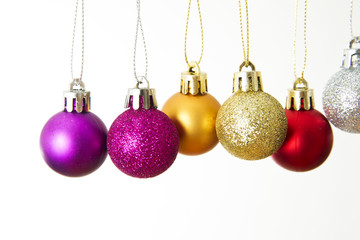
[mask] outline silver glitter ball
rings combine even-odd
[[[360,106],[359,102],[360,98],[360,66],[355,66],[357,67],[343,68],[338,72],[331,77],[326,86],[323,93],[323,108],[328,119],[334,126],[344,131],[351,133],[360,133]]]

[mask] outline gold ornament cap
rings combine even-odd
[[[141,107],[142,107],[147,110],[151,108],[156,108],[158,107],[156,97],[156,93],[155,89],[153,89],[149,88],[149,84],[148,80],[144,77],[141,77],[141,79],[137,81],[136,87],[128,89],[128,92],[125,101],[125,108],[129,108],[131,107],[136,110],[137,110]],[[141,86],[145,83],[145,87]]]
[[[64,91],[63,95],[65,104],[64,109],[67,112],[71,112],[75,111],[79,113],[84,112],[89,112],[90,110],[90,93],[89,91],[85,91],[85,85],[81,79],[74,79],[72,83],[70,85],[70,91]]]
[[[200,68],[197,62],[191,62],[189,66],[189,70],[187,72],[183,72],[181,75],[181,85],[180,92],[185,95],[189,93],[193,95],[197,95],[199,94],[203,95],[207,93],[208,92],[207,81],[207,74],[203,72],[200,71]]]
[[[259,91],[263,91],[261,72],[257,71],[253,63],[249,62],[248,63],[244,62],[240,65],[239,72],[234,73],[233,86],[233,93],[234,93],[238,91],[248,92],[252,91],[255,92]],[[251,69],[251,71],[242,71],[243,67],[246,67],[244,66],[252,68]]]
[[[288,91],[288,95],[286,99],[286,109],[290,110],[294,110],[298,111],[302,109],[309,110],[313,109],[315,106],[314,99],[314,93],[313,89],[309,89],[307,81],[303,78],[298,78],[294,83],[293,89],[289,89]]]

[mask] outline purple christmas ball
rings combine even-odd
[[[107,141],[107,148],[110,156],[114,164],[124,173],[133,177],[142,178],[149,178],[157,176],[167,170],[173,163],[177,156],[179,145],[179,138],[177,130],[170,118],[164,113],[154,108],[146,110],[142,105],[138,110],[134,110],[132,106],[128,110],[121,114],[113,123],[109,130]]]
[[[107,129],[103,122],[95,114],[88,112],[77,113],[76,111],[70,112],[63,111],[58,113],[48,120],[41,133],[40,141],[40,145],[44,159],[49,166],[51,168],[58,173],[70,177],[77,177],[84,176],[91,173],[100,167],[107,157],[106,141],[107,133]]]

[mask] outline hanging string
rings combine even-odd
[[[79,0],[76,0],[75,15],[74,19],[73,34],[72,40],[71,57],[71,76],[72,80],[74,80],[73,67],[73,63],[74,47],[76,32],[77,18],[78,12]],[[81,68],[79,81],[80,80],[81,82],[83,74],[84,58],[84,0],[81,0],[82,18],[82,49]]]
[[[250,62],[249,59],[249,26],[248,7],[248,2],[249,1],[245,0],[246,16],[246,26],[247,42],[245,46],[245,43],[243,25],[243,20],[242,11],[241,0],[239,0],[239,6],[240,22],[241,34],[243,50],[245,65],[247,67],[248,67]]]
[[[139,83],[142,83],[143,78],[144,79],[147,81],[148,68],[148,59],[147,50],[144,32],[141,19],[140,10],[140,4],[141,6],[140,0],[137,0],[137,22],[135,38],[134,50],[133,61],[134,75],[136,79]],[[144,46],[145,66],[145,72],[143,76],[140,76],[137,74],[136,61],[137,44],[139,28],[141,32],[143,45]]]
[[[202,43],[200,59],[197,62],[198,66],[199,65],[201,61],[203,56],[204,46],[204,38],[203,29],[202,18],[201,13],[200,4],[199,0],[197,0],[198,12],[200,20],[201,34],[201,39]],[[191,66],[188,60],[187,53],[187,41],[188,29],[189,21],[191,6],[191,0],[189,0],[188,10],[187,17],[186,25],[185,38],[185,48],[184,46],[185,57],[186,63],[187,63],[190,68]]]
[[[306,68],[307,60],[307,0],[304,0],[304,60],[303,67],[301,75],[302,80],[304,77],[304,73]],[[294,71],[295,79],[298,78],[297,71],[297,65],[296,52],[297,36],[298,16],[299,0],[296,0],[296,6],[295,19],[294,38],[293,48],[294,54]]]
[[[354,8],[354,1],[352,0],[350,0],[350,16],[349,23],[351,24],[349,24],[351,39],[355,39],[358,42],[360,42],[360,36],[358,35],[354,36],[353,22]]]

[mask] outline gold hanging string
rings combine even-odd
[[[247,67],[248,67],[250,62],[249,59],[249,25],[248,6],[248,2],[249,1],[245,0],[246,16],[246,27],[247,27],[246,31],[247,37],[247,42],[245,47],[245,43],[243,26],[243,20],[242,11],[241,0],[239,0],[239,4],[240,22],[241,34],[243,50],[245,65]]]
[[[187,53],[187,41],[188,29],[189,21],[191,6],[191,0],[189,0],[189,4],[188,9],[186,26],[185,37],[185,49],[184,47],[185,54],[185,58],[186,62],[190,68],[191,66],[191,65],[188,60]],[[200,0],[197,0],[198,10],[200,20],[201,34],[201,39],[202,43],[200,59],[199,60],[197,63],[199,65],[201,61],[203,56],[204,46],[204,41],[203,28],[201,12],[200,7]]]
[[[307,60],[307,0],[304,0],[304,62],[302,71],[301,76],[302,80],[304,77],[304,73],[306,68]],[[297,63],[296,54],[297,34],[298,18],[299,0],[296,0],[296,7],[295,18],[294,41],[293,47],[294,53],[294,71],[295,79],[297,79]]]

